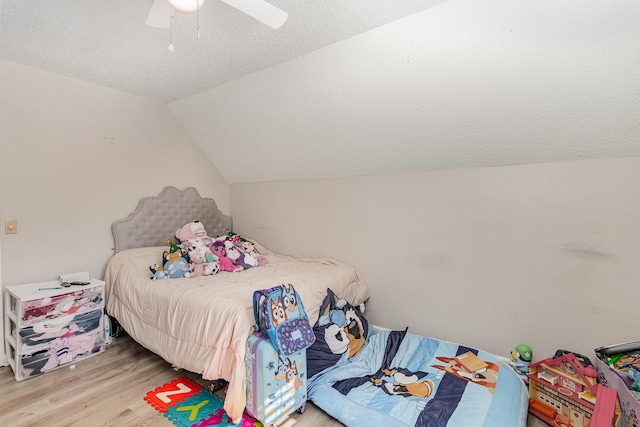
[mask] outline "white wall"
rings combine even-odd
[[[195,186],[203,196],[214,198],[223,212],[229,214],[229,186],[167,107],[160,103],[5,61],[0,61],[0,123],[2,151],[0,157],[0,220],[18,219],[18,235],[0,234],[2,242],[2,277],[4,286],[34,281],[55,280],[61,272],[89,271],[93,277],[101,278],[112,251],[113,243],[110,227],[113,221],[126,217],[136,206],[140,197],[157,195],[167,184],[181,188]]]
[[[384,175],[364,177],[239,184],[231,185],[231,205],[235,231],[259,240],[277,252],[300,256],[331,256],[351,263],[363,274],[371,289],[367,315],[372,322],[396,329],[408,325],[413,332],[468,344],[505,355],[521,341],[532,346],[536,359],[552,356],[556,349],[563,348],[592,356],[595,346],[639,339],[633,320],[636,316],[640,274],[638,250],[640,239],[640,157],[620,159]]]
[[[4,293],[2,285],[2,267],[1,244],[0,240],[0,317],[0,335],[0,366],[4,366],[7,364],[5,351],[4,328]]]

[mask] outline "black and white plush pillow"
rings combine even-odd
[[[355,356],[364,346],[372,328],[358,307],[354,307],[346,301],[337,297],[331,289],[327,289],[327,294],[320,308],[319,318],[313,328],[316,339],[313,345],[307,349],[307,374],[308,378],[328,368]]]

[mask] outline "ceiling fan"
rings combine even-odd
[[[151,27],[168,29],[170,25],[171,18],[177,11],[183,13],[192,13],[197,11],[204,5],[204,0],[154,0],[145,23]],[[281,27],[288,18],[288,14],[263,0],[220,0],[223,2],[235,8],[272,28],[277,29]]]

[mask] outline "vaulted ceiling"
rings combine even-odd
[[[277,31],[217,0],[207,0],[198,15],[176,14],[171,34],[175,51],[168,51],[170,32],[144,25],[153,0],[1,0],[0,5],[0,58],[166,103],[229,183],[374,174],[410,171],[640,155],[640,3],[636,0],[543,0],[534,2],[526,0],[269,0],[271,4],[287,12],[290,18]]]

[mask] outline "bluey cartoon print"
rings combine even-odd
[[[271,312],[272,322],[274,326],[276,326],[282,323],[288,319],[287,314],[283,306],[281,297],[278,297],[276,304],[272,298],[271,303]]]

